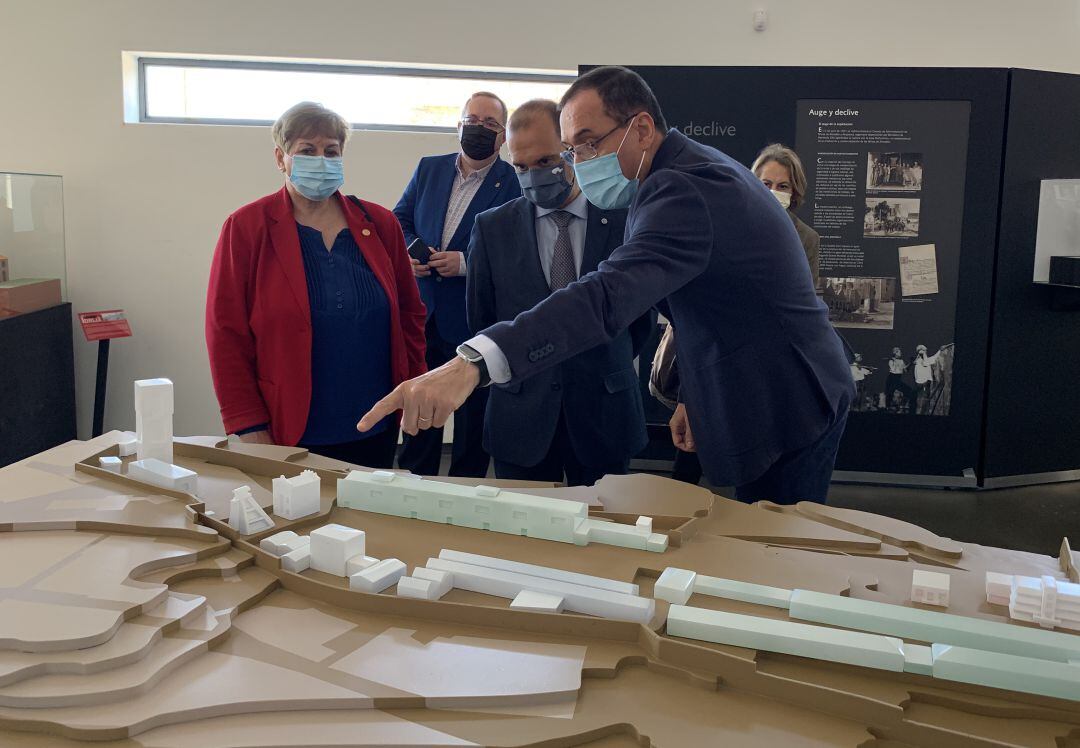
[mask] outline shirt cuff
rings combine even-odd
[[[465,255],[462,251],[460,254],[460,259],[458,275],[461,276],[467,276],[467,269]]]
[[[510,381],[511,374],[508,362],[505,355],[494,341],[485,335],[477,335],[464,343],[477,351],[483,358],[488,370],[488,374],[494,384],[504,384]]]
[[[234,433],[238,436],[246,435],[254,432],[268,430],[270,424],[264,423],[253,426],[237,430]]]

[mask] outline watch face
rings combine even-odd
[[[483,358],[478,352],[468,346],[462,345],[456,350],[462,357],[471,362],[481,361]]]

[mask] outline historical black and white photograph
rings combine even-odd
[[[862,353],[856,351],[851,366],[852,376],[856,386],[856,396],[851,409],[861,412],[880,412],[901,415],[948,415],[951,405],[952,376],[955,347],[951,342],[933,349],[924,343],[917,343],[913,351],[905,351],[900,346],[893,347],[890,355],[878,361],[865,359]]]
[[[877,329],[893,330],[895,306],[898,294],[897,278],[873,277],[824,277],[819,280],[819,294],[829,309],[829,317],[834,326],[840,328]]]
[[[923,171],[923,153],[887,152],[868,152],[866,187],[868,192],[878,191],[899,192],[917,192],[922,189]]]
[[[864,225],[864,237],[876,238],[885,237],[909,238],[919,236],[920,200],[916,198],[887,197],[866,197],[865,202]]]

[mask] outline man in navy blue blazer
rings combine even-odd
[[[577,180],[589,201],[603,208],[630,205],[625,241],[599,268],[509,322],[499,322],[460,346],[458,358],[419,378],[403,383],[365,415],[357,427],[364,431],[398,408],[403,409],[402,426],[408,432],[442,423],[477,385],[522,381],[616,335],[649,307],[658,303],[675,325],[681,384],[680,403],[670,425],[676,446],[697,452],[707,477],[716,485],[734,485],[741,500],[824,501],[854,388],[842,342],[829,323],[827,309],[815,295],[810,271],[793,224],[779,203],[749,170],[718,150],[694,142],[666,124],[654,95],[639,75],[625,68],[603,67],[578,78],[561,101],[561,136],[572,152]]]
[[[428,368],[433,369],[453,358],[457,347],[470,335],[466,314],[465,288],[468,263],[468,241],[476,214],[521,196],[512,168],[498,156],[505,139],[506,104],[494,94],[479,91],[466,102],[459,125],[460,153],[422,158],[394,211],[400,223],[408,246],[419,236],[431,255],[427,262],[411,261],[428,315],[426,330]],[[453,454],[449,474],[455,476],[484,477],[488,471],[489,457],[482,447],[482,422],[487,393],[482,390],[468,399],[455,415]],[[441,456],[442,428],[432,428],[407,438],[398,460],[401,467],[422,475],[438,475]]]
[[[562,156],[557,105],[551,100],[533,100],[521,105],[510,118],[507,130],[509,155],[524,196],[476,217],[469,246],[467,305],[470,329],[477,332],[528,310],[551,294],[597,268],[623,241],[626,210],[601,210],[588,203],[575,181],[572,167]],[[484,427],[484,447],[493,458],[497,478],[561,482],[570,485],[591,485],[606,474],[626,474],[630,458],[647,444],[642,397],[633,363],[656,321],[650,311],[612,338],[526,380],[491,387]]]

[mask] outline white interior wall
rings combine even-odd
[[[64,178],[69,295],[76,311],[121,307],[127,309],[136,336],[113,344],[106,429],[133,425],[132,379],[165,375],[176,381],[176,433],[221,433],[203,340],[203,307],[209,262],[221,222],[235,208],[279,187],[267,128],[122,124],[121,51],[130,50],[567,69],[579,63],[924,66],[1009,66],[1080,72],[1080,0],[1043,0],[1036,4],[999,0],[796,0],[641,2],[637,0],[458,2],[430,0],[286,2],[273,0],[0,0],[0,170],[61,174]],[[356,132],[346,155],[346,190],[392,207],[419,156],[453,150],[453,137],[444,135]],[[76,334],[80,435],[89,433],[96,348]],[[759,6],[768,9],[771,27],[763,34],[751,30],[751,12]],[[724,92],[702,92],[721,101]]]

